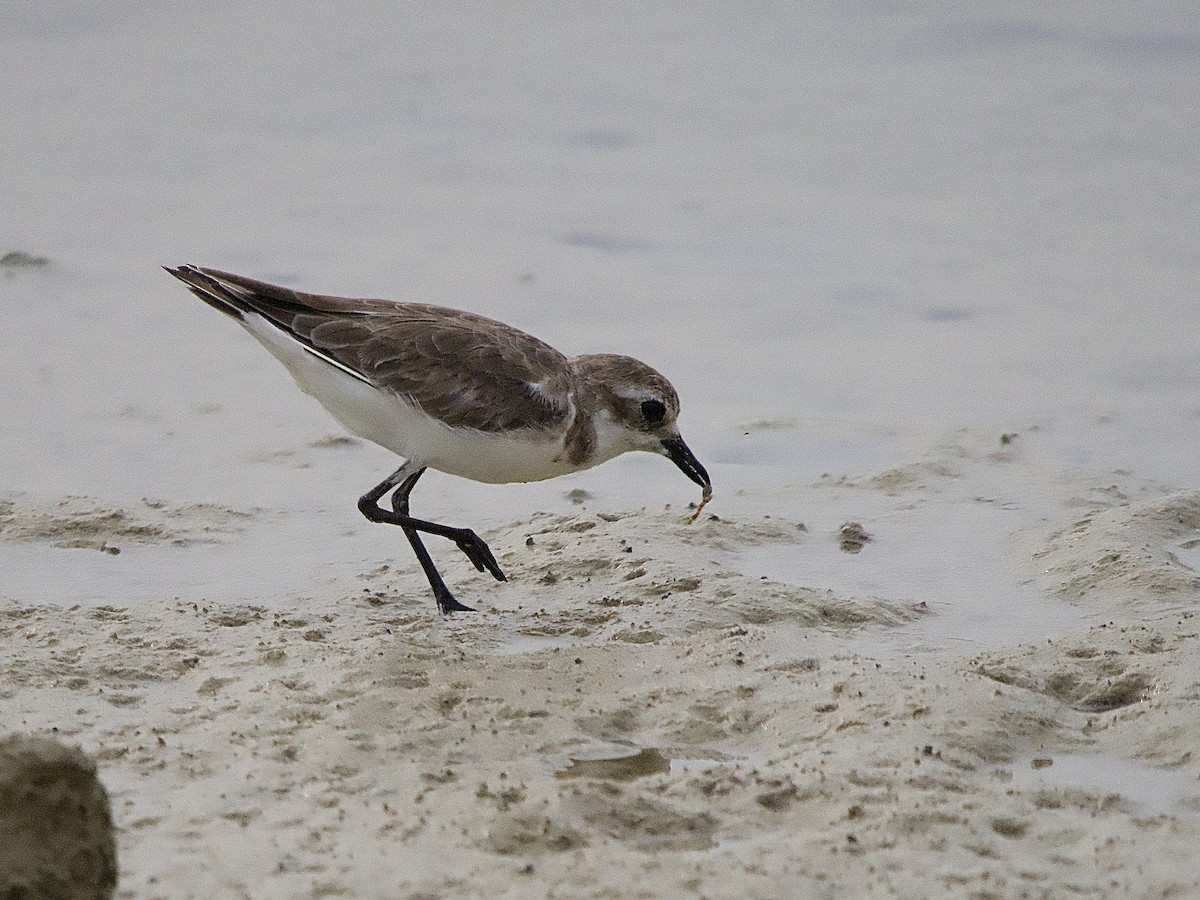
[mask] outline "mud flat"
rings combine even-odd
[[[405,554],[335,571],[307,596],[215,604],[173,590],[167,565],[156,602],[62,606],[30,593],[0,603],[0,710],[9,727],[79,743],[95,757],[112,799],[120,851],[120,896],[600,897],[1189,896],[1200,890],[1200,702],[1200,620],[1196,619],[1200,492],[1167,492],[1127,474],[1080,475],[1045,468],[1020,445],[964,433],[883,471],[742,496],[732,516],[717,497],[700,523],[686,525],[686,510],[591,510],[529,517],[486,533],[511,581],[492,584],[440,547],[447,578],[480,612],[441,620]],[[234,553],[261,513],[12,498],[3,510],[2,546],[45,545],[47,553],[77,554],[159,540],[182,558],[215,541]],[[982,517],[1016,574],[1011,582],[974,566],[973,553],[932,560],[917,545]],[[972,603],[1003,612],[1011,602],[1029,639],[1001,645],[985,626],[948,638],[944,624]],[[912,570],[955,570],[956,595],[919,594]],[[774,556],[812,579],[763,577],[748,562]],[[852,555],[841,548],[842,525],[853,519],[866,538]],[[847,567],[853,578],[824,578],[821,560]],[[855,578],[880,590],[851,590]]]

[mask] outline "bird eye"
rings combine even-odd
[[[651,425],[655,425],[662,421],[665,415],[666,409],[665,405],[659,400],[653,399],[642,402],[640,407],[642,416],[647,423]]]

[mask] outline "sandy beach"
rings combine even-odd
[[[922,4],[360,4],[196,2],[173,7],[65,2],[0,11],[6,140],[0,150],[0,447],[0,747],[31,739],[42,760],[69,760],[95,822],[107,822],[95,776],[110,797],[120,898],[1015,898],[1200,897],[1200,606],[1200,347],[1195,326],[1200,264],[1200,36],[1193,2],[935,7]],[[400,464],[389,452],[344,434],[253,339],[183,290],[160,266],[207,265],[311,292],[439,303],[502,320],[568,353],[619,352],[647,361],[679,389],[682,435],[713,478],[713,501],[688,525],[699,489],[662,457],[630,453],[595,469],[532,485],[480,485],[430,471],[413,495],[413,514],[480,532],[511,580],[498,584],[440,539],[428,544],[455,595],[478,612],[441,618],[401,533],[363,520],[354,501]],[[111,876],[111,840],[95,835],[97,871]]]
[[[756,498],[761,506],[815,511],[807,523],[766,515],[712,516],[689,527],[680,509],[536,515],[486,533],[512,581],[499,585],[476,575],[465,560],[446,559],[447,575],[480,606],[477,614],[438,617],[419,573],[400,555],[326,581],[288,609],[165,598],[153,606],[67,607],[9,600],[2,608],[6,721],[92,749],[112,796],[121,839],[121,897],[372,897],[1193,896],[1200,888],[1200,760],[1196,759],[1197,573],[1180,561],[1200,540],[1200,492],[1164,493],[1139,480],[1046,478],[1023,459],[1030,437],[988,450],[965,434],[915,461],[867,476],[824,481]],[[1000,504],[1014,520],[1046,519],[1002,537],[1047,604],[1070,605],[1081,623],[1028,642],[968,652],[922,638],[945,612],[913,596],[863,595],[776,580],[732,567],[740,552],[765,546],[802,557],[824,544],[854,565],[905,533],[916,510],[941,507],[946,516]],[[53,542],[115,562],[147,543],[239,540],[227,523],[253,529],[256,515],[212,507],[116,507],[75,499],[47,508],[12,503],[0,522],[4,541]],[[842,551],[834,509],[879,509],[863,525],[870,538],[855,555]],[[979,593],[1004,605],[1004,585],[984,584]]]

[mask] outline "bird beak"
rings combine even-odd
[[[705,488],[711,488],[711,480],[706,470],[687,446],[680,436],[662,439],[662,445],[666,454],[691,480]]]

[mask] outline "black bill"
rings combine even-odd
[[[706,470],[680,437],[663,439],[662,443],[667,455],[691,480],[700,485],[707,488],[711,487],[711,480]]]

